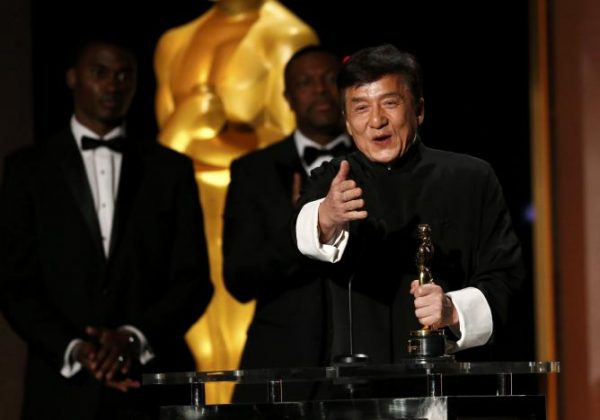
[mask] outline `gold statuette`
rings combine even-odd
[[[419,330],[411,331],[408,341],[408,353],[410,357],[422,358],[441,357],[445,356],[445,338],[444,331],[435,329],[434,327],[425,326]],[[417,227],[417,234],[419,241],[415,259],[419,275],[419,284],[422,286],[428,283],[433,283],[433,277],[430,269],[434,253],[434,247],[431,238],[431,227],[427,224],[419,224]]]

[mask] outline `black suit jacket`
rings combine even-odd
[[[435,250],[431,265],[434,280],[447,292],[472,287],[479,289],[489,305],[493,321],[493,334],[487,345],[458,352],[457,358],[471,360],[503,357],[493,345],[496,340],[504,340],[509,333],[510,309],[522,287],[524,276],[520,243],[514,232],[499,182],[489,164],[471,156],[428,148],[419,140],[399,159],[390,165],[371,162],[358,150],[346,157],[350,167],[349,177],[362,188],[368,219],[349,223],[349,240],[341,261],[332,265],[353,274],[354,351],[368,354],[372,363],[395,363],[407,356],[406,338],[410,331],[420,328],[415,316],[413,298],[409,293],[411,280],[418,278],[415,258],[418,242],[416,233],[418,224],[427,223],[431,228],[431,237]],[[339,170],[340,159],[335,159],[314,171],[299,204],[303,205],[325,196],[329,190],[331,182]]]
[[[97,217],[82,159],[69,129],[41,144],[20,151],[7,158],[0,201],[0,248],[1,300],[3,312],[13,327],[26,341],[29,349],[23,418],[96,419],[99,414],[116,417],[110,407],[120,407],[122,412],[136,409],[138,393],[122,394],[102,386],[84,370],[68,380],[60,375],[65,349],[71,340],[83,337],[86,325],[115,328],[128,324],[136,327],[146,336],[156,356],[143,370],[148,371],[193,370],[195,365],[183,339],[184,333],[203,312],[212,296],[201,210],[191,162],[185,157],[156,144],[141,145],[128,138],[124,152],[109,255],[104,256]]]

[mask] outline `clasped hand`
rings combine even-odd
[[[127,376],[133,363],[138,356],[138,351],[135,347],[136,340],[131,340],[131,332],[124,330],[93,327],[86,327],[86,333],[90,338],[79,343],[74,350],[74,356],[97,380],[102,382],[107,386],[125,392],[132,388],[139,388],[140,382]]]

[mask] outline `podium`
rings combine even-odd
[[[200,372],[157,373],[143,375],[143,386],[189,385],[190,405],[166,406],[160,407],[160,420],[236,419],[280,419],[359,420],[391,419],[470,420],[546,419],[545,395],[513,395],[513,381],[524,375],[540,375],[555,374],[560,371],[560,362],[457,362],[451,359],[417,360],[409,359],[392,365],[345,365],[310,368],[264,369]],[[349,398],[305,401],[286,401],[286,384],[297,382],[331,383],[345,385],[401,378],[425,378],[427,386],[423,396],[414,397],[372,398]],[[225,381],[243,384],[264,384],[269,403],[259,403],[207,405],[204,400],[204,383]],[[445,395],[443,388],[444,377],[454,376],[468,381],[471,376],[495,376],[496,388],[494,395]]]

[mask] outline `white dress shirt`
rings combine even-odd
[[[123,126],[117,127],[104,136],[101,137],[83,125],[73,116],[71,120],[71,128],[82,157],[89,185],[91,190],[100,227],[104,251],[107,256],[110,248],[110,244],[114,210],[118,189],[118,183],[120,176],[122,160],[122,154],[105,147],[87,150],[82,150],[81,144],[83,136],[101,140],[109,140],[126,134]]]
[[[100,140],[108,140],[125,135],[125,126],[117,127],[102,137],[84,126],[73,116],[70,123],[72,133],[81,154],[99,222],[104,252],[108,256],[110,245],[114,213],[122,164],[122,154],[105,147],[88,150],[82,150],[81,144],[83,136],[89,137]],[[74,339],[69,344],[65,352],[61,371],[61,375],[68,378],[74,376],[82,367],[80,363],[74,360],[72,352],[81,339]],[[154,356],[147,340],[142,332],[133,326],[125,325],[119,328],[133,333],[137,338],[140,344],[140,363],[144,364],[151,360]]]
[[[451,298],[459,316],[459,330],[452,329],[459,339],[455,342],[448,340],[446,349],[448,353],[486,344],[493,332],[493,321],[490,307],[484,295],[478,288],[468,287],[460,290],[445,293]],[[318,212],[320,204],[325,199],[320,199],[305,204],[301,210],[297,219],[296,228],[297,246],[301,253],[311,258],[332,263],[338,262],[342,257],[349,238],[349,232],[347,228],[342,230],[329,244],[320,244],[318,228]]]
[[[341,143],[345,144],[346,146],[351,147],[352,141],[346,133],[341,134],[325,145],[322,145],[310,139],[306,136],[297,128],[294,133],[294,140],[296,148],[301,159],[302,164],[307,174],[310,174],[312,170],[320,166],[325,162],[331,160],[334,156],[320,156],[315,159],[316,160],[309,165],[301,158],[304,156],[304,149],[309,146],[322,150],[328,150],[332,149]]]

